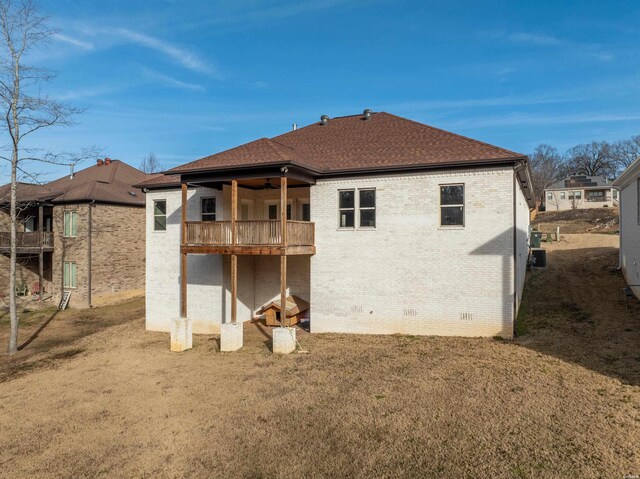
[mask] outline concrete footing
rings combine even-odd
[[[171,340],[170,338],[171,343],[170,347],[172,352],[181,352],[192,348],[192,326],[191,321],[187,318],[179,318],[172,321],[170,334]]]
[[[243,323],[226,323],[221,325],[220,332],[220,352],[230,352],[238,350],[243,347]]]
[[[272,347],[273,353],[286,354],[293,352],[296,346],[296,329],[288,327],[277,327],[272,330]]]

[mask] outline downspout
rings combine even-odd
[[[89,203],[88,208],[88,249],[87,268],[88,276],[87,280],[88,290],[87,296],[89,309],[92,307],[92,210],[95,205],[95,199]]]
[[[517,306],[517,270],[518,266],[517,259],[517,211],[516,198],[517,192],[516,187],[518,166],[514,166],[513,183],[513,255],[514,275],[513,280],[514,284],[513,309],[513,336],[516,336]]]
[[[618,190],[618,208],[619,216],[618,214],[619,222],[619,234],[618,232],[619,240],[619,260],[617,269],[618,271],[622,270],[622,244],[621,244],[623,236],[622,233],[622,214],[621,216],[622,210],[622,188]]]
[[[516,326],[518,306],[517,303],[518,290],[517,275],[518,269],[517,246],[517,173],[526,167],[526,162],[519,162],[514,166],[513,181],[513,265],[514,269],[513,284],[514,289],[513,302],[513,336],[516,337]]]

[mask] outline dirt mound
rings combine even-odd
[[[532,226],[538,230],[547,233],[554,232],[559,225],[561,232],[570,234],[585,233],[610,233],[619,231],[619,213],[617,208],[594,208],[592,209],[578,209],[555,212],[551,211],[538,213],[537,217],[532,222]]]

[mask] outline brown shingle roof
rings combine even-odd
[[[44,185],[25,184],[22,194],[18,192],[20,201],[30,201],[49,200],[54,203],[63,203],[91,201],[145,206],[145,198],[141,190],[133,185],[144,181],[150,176],[140,171],[119,160],[112,160],[109,164],[95,165],[77,172],[71,177],[67,175]],[[7,202],[10,185],[4,185],[0,190],[0,202]]]
[[[176,175],[165,175],[162,173],[157,173],[159,174],[147,175],[151,177],[144,181],[135,185],[136,187],[144,189],[154,187],[158,188],[167,187],[180,186],[181,184],[180,177]]]
[[[294,163],[322,174],[354,170],[372,170],[392,168],[464,164],[519,159],[524,155],[384,112],[372,113],[370,120],[364,120],[361,115],[348,116],[330,119],[326,124],[315,123],[270,139],[265,138],[171,169],[168,173],[185,173],[210,169],[237,168],[282,163]]]
[[[19,202],[35,202],[48,200],[60,194],[60,192],[54,192],[45,185],[21,182],[17,182],[17,197]],[[0,203],[10,203],[10,184],[6,184],[0,187]]]

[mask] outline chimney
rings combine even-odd
[[[369,109],[365,109],[363,113],[363,115],[362,119],[364,120],[368,120],[370,119],[372,114],[372,110]]]
[[[292,127],[292,131],[296,131],[297,129],[298,128],[296,123],[293,123]]]
[[[110,165],[112,161],[111,158],[107,157],[104,160],[104,164],[106,165]]]
[[[102,166],[104,163],[105,162],[101,159],[97,159],[97,166]]]
[[[329,116],[327,115],[322,115],[320,120],[321,120],[320,124],[322,125],[326,125],[329,120]]]

